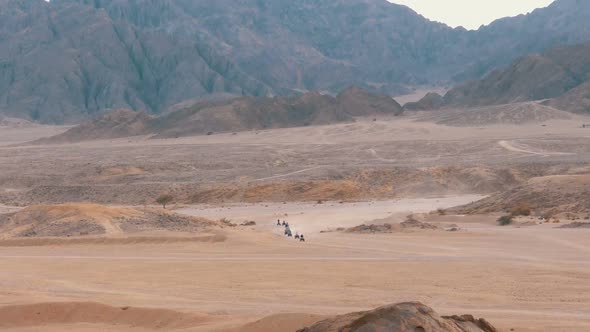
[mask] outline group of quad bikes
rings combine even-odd
[[[285,228],[284,233],[285,236],[289,237],[293,237],[293,235],[289,225],[288,222],[284,221],[281,222],[280,220],[281,219],[277,220],[277,226],[281,226]],[[300,241],[301,242],[305,242],[305,238],[303,234],[301,234],[301,235],[296,232],[294,237],[295,239]]]

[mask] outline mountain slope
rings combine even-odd
[[[185,100],[222,93],[257,96],[290,95],[297,91],[314,90],[339,91],[345,87],[355,85],[390,94],[401,92],[408,86],[456,79],[477,78],[519,56],[544,50],[562,43],[574,43],[590,40],[590,3],[579,0],[559,0],[550,6],[527,15],[500,20],[477,31],[450,28],[445,25],[427,20],[406,7],[379,0],[322,0],[318,1],[264,0],[53,0],[48,3],[42,0],[0,0],[0,113],[51,123],[69,123],[78,122],[103,110],[122,108],[158,113]]]
[[[24,117],[42,122],[64,123],[75,122],[102,110],[122,107],[155,112],[185,99],[217,92],[232,92],[241,94],[266,95],[269,89],[240,71],[231,61],[215,53],[215,48],[204,43],[190,40],[181,36],[171,36],[161,31],[140,30],[124,21],[114,21],[105,12],[85,5],[34,0],[1,2],[0,37],[0,108],[5,114]]]
[[[38,143],[64,143],[100,139],[108,139],[144,135],[150,135],[155,138],[168,138],[207,134],[215,132],[232,132],[329,124],[354,121],[354,117],[381,116],[396,116],[402,113],[402,107],[390,97],[375,95],[359,88],[354,87],[346,90],[336,97],[321,94],[317,92],[309,92],[297,97],[243,97],[226,100],[203,101],[153,118],[144,112],[136,112],[124,109],[111,112],[81,124],[59,135],[38,141]]]
[[[560,110],[583,112],[588,110],[590,95],[590,42],[578,45],[557,47],[542,54],[534,54],[518,59],[505,69],[495,70],[481,80],[464,83],[450,90],[439,103],[433,103],[431,94],[424,97],[420,102],[407,104],[406,109],[434,109],[442,107],[470,107],[505,104],[557,98],[544,103]]]
[[[550,100],[544,103],[552,107],[563,110],[576,113],[590,113],[590,80],[589,80],[555,99]]]

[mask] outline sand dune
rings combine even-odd
[[[256,321],[233,329],[223,330],[223,332],[266,332],[289,331],[296,331],[301,328],[319,321],[324,318],[323,316],[308,314],[298,314],[295,313],[291,314],[282,314],[272,315]]]
[[[31,326],[62,325],[62,328],[67,329],[67,324],[85,323],[106,325],[108,330],[120,327],[135,327],[170,330],[198,326],[213,320],[210,316],[184,313],[170,310],[127,307],[116,307],[90,302],[55,302],[53,303],[42,303],[26,305],[17,305],[0,307],[0,327],[4,329]]]

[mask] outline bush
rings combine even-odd
[[[164,210],[165,209],[167,204],[171,203],[174,199],[174,198],[172,195],[168,194],[161,194],[156,200],[157,203],[163,206]]]
[[[502,226],[504,226],[512,224],[513,220],[513,217],[511,216],[502,216],[496,221]]]
[[[441,208],[438,208],[437,211],[438,215],[442,216],[446,215],[446,213],[445,209]]]
[[[511,209],[510,213],[512,217],[521,216],[530,216],[532,208],[528,204],[524,203],[520,203]]]

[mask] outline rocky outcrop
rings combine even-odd
[[[442,317],[440,316],[430,308],[420,303],[414,302],[386,306],[370,311],[353,313],[332,318],[321,321],[312,326],[299,330],[298,332],[386,332],[394,331],[401,332],[496,332],[497,330],[488,322],[484,319],[477,319],[470,315]]]
[[[439,109],[443,105],[444,101],[443,97],[437,93],[429,92],[423,98],[416,102],[410,102],[404,105],[404,110],[417,111],[423,111]]]
[[[201,232],[211,227],[221,226],[221,224],[207,219],[181,215],[170,212],[166,210],[150,208],[139,209],[129,208],[120,208],[86,203],[57,205],[33,205],[15,213],[0,215],[0,238],[70,237],[96,235],[130,234],[158,230],[163,230],[177,232],[188,232],[192,233]]]
[[[337,97],[337,101],[343,113],[352,116],[363,116],[386,115],[399,115],[403,112],[403,108],[392,98],[388,96],[371,93],[369,91],[353,86],[340,93]]]

